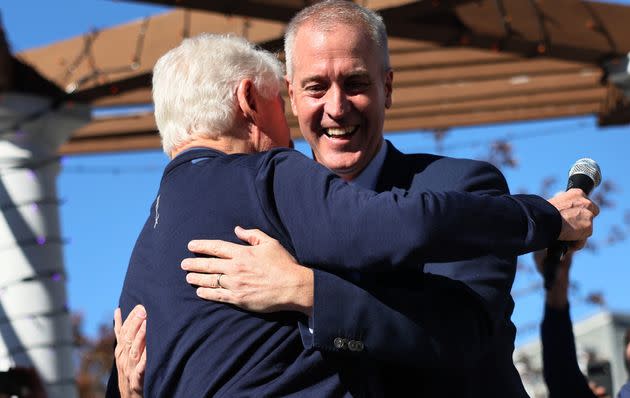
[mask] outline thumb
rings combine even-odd
[[[234,231],[237,237],[243,241],[247,242],[251,245],[259,245],[274,239],[269,236],[263,232],[258,229],[246,229],[239,227],[241,226],[236,226]]]

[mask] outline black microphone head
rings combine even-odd
[[[589,158],[583,158],[576,161],[569,171],[569,184],[568,188],[575,187],[583,189],[587,194],[601,183],[601,171],[599,165],[593,160]],[[589,181],[584,181],[584,177],[587,177]]]

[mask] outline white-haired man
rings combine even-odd
[[[122,313],[128,315],[136,303],[144,304],[148,315],[145,393],[149,396],[348,396],[385,395],[376,363],[325,351],[314,345],[304,348],[297,324],[307,322],[298,312],[308,313],[313,295],[313,270],[300,266],[294,271],[305,284],[269,310],[292,310],[258,315],[221,303],[209,303],[198,299],[178,265],[188,254],[186,244],[190,239],[212,238],[235,242],[233,226],[257,227],[283,245],[300,263],[339,273],[360,271],[368,279],[389,270],[413,275],[418,263],[469,258],[493,252],[513,254],[545,246],[558,237],[577,240],[587,237],[596,208],[586,200],[581,201],[582,217],[561,218],[555,208],[540,198],[525,195],[507,196],[470,194],[459,192],[375,193],[347,184],[322,167],[291,150],[270,149],[290,143],[279,94],[279,70],[271,55],[257,50],[241,39],[206,35],[187,40],[159,60],[154,71],[154,96],[156,119],[166,152],[173,158],[166,168],[152,210],[133,251],[121,298]],[[358,68],[349,80],[359,79],[349,87],[360,97],[370,82],[365,80],[372,70]],[[325,127],[327,135],[363,134],[363,121],[359,119],[354,127],[329,125]],[[210,286],[224,290],[225,281],[215,274]],[[362,341],[353,340],[346,345],[356,352],[362,351]],[[491,229],[484,226],[484,220],[501,218]],[[118,357],[128,347],[122,343],[117,350]],[[315,74],[300,81],[304,83],[318,79]],[[357,158],[368,156],[358,149]],[[366,113],[378,107],[365,106]],[[317,93],[309,100],[314,105]],[[457,222],[457,234],[451,229]]]

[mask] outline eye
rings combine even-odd
[[[347,91],[352,94],[360,93],[365,91],[369,88],[370,84],[371,83],[367,80],[361,79],[354,79],[346,82],[345,86]]]
[[[327,89],[327,86],[323,84],[319,83],[311,83],[307,85],[306,85],[303,90],[308,95],[315,96],[319,96],[324,95]]]

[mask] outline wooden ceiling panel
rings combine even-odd
[[[437,43],[433,42],[392,37],[388,39],[388,43],[390,54],[397,53],[402,53],[430,49],[435,49],[440,47]]]
[[[386,118],[384,129],[388,132],[392,132],[424,129],[428,130],[477,125],[554,118],[574,116],[596,113],[600,105],[598,101],[593,103],[559,106],[549,106],[540,108],[520,109],[514,109],[499,111],[492,111],[443,115],[436,115],[424,117],[390,117]]]
[[[282,35],[283,25],[279,23],[199,12],[177,10],[169,13],[134,22],[64,41],[42,48],[25,51],[19,54],[20,58],[33,65],[43,76],[69,91],[79,91],[123,80],[150,73],[157,59],[166,52],[179,44],[184,36],[193,35],[208,31],[216,33],[234,33],[243,35],[253,41],[269,41]]]
[[[222,13],[228,15],[236,15],[267,19],[270,20],[286,22],[298,11],[305,6],[313,2],[313,0],[131,0],[138,2],[143,2],[185,8]]]
[[[459,65],[482,64],[491,64],[497,62],[507,62],[521,59],[521,57],[513,54],[468,48],[438,48],[418,51],[404,53],[395,53],[390,55],[390,62],[399,70],[414,68],[434,68]]]
[[[380,10],[385,9],[396,9],[404,6],[416,4],[418,3],[417,0],[364,0],[362,5],[368,8]]]
[[[464,81],[483,81],[529,75],[572,74],[582,72],[586,73],[591,72],[599,74],[599,70],[587,64],[541,57],[527,60],[509,60],[505,62],[475,65],[453,66],[425,69],[413,69],[401,70],[394,65],[394,87],[414,84],[435,84]]]
[[[630,52],[630,35],[628,31],[630,16],[630,7],[621,5],[598,2],[587,2],[587,6],[591,9],[592,21],[594,22],[593,29],[605,36],[609,42],[609,48],[611,53],[616,54],[622,54]]]
[[[151,88],[147,87],[128,91],[118,94],[101,97],[92,102],[94,106],[101,106],[106,107],[131,105],[148,104],[152,103],[152,95]]]
[[[396,107],[407,104],[429,104],[437,102],[453,100],[465,100],[471,98],[488,97],[504,95],[518,95],[522,93],[531,93],[541,90],[551,90],[584,87],[596,88],[600,86],[601,74],[590,72],[573,74],[538,76],[518,76],[508,79],[480,82],[462,82],[434,85],[412,86],[400,87],[393,91],[393,101]]]
[[[506,48],[529,55],[528,48],[536,50],[538,44],[543,43],[546,47],[545,52],[563,58],[597,61],[610,54],[630,51],[630,37],[628,33],[627,22],[630,18],[630,7],[576,0],[530,1],[516,0],[482,0],[478,2],[457,6],[456,11],[459,18],[473,36],[478,36],[478,40],[471,40],[471,44],[485,46],[493,41],[504,44]]]
[[[386,118],[414,117],[412,116],[422,117],[440,114],[447,115],[468,112],[484,112],[513,109],[519,109],[545,107],[549,106],[579,104],[600,102],[606,93],[606,87],[595,87],[590,89],[578,89],[560,90],[554,89],[547,92],[527,93],[519,95],[493,96],[486,98],[457,101],[447,101],[428,104],[415,105],[394,107],[386,113]]]
[[[60,155],[82,154],[89,153],[114,152],[153,149],[159,149],[161,145],[160,137],[155,133],[151,135],[145,134],[135,135],[131,134],[126,136],[107,136],[94,139],[83,140],[74,138],[62,146],[59,151]]]
[[[136,134],[141,133],[152,133],[156,131],[156,126],[153,114],[131,115],[133,116],[113,117],[96,119],[79,129],[73,134],[73,138],[97,137],[107,135],[123,135],[132,133]]]

